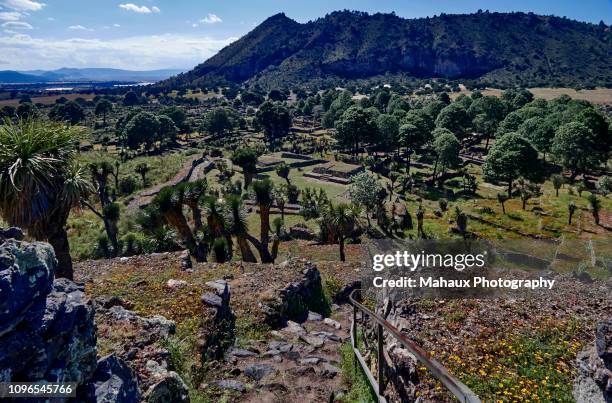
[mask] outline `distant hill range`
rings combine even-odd
[[[192,70],[164,82],[168,86],[191,84],[215,84],[221,81],[239,83],[247,81],[273,86],[330,78],[361,79],[385,75],[396,75],[422,78],[441,77],[456,79],[480,79],[490,84],[553,85],[574,86],[585,85],[612,86],[612,32],[605,23],[595,24],[574,21],[566,18],[520,13],[499,13],[481,12],[463,15],[442,15],[430,18],[404,19],[392,14],[369,14],[360,12],[338,11],[311,22],[301,24],[281,14],[270,17],[250,32]]]
[[[57,70],[47,71],[43,70],[21,71],[0,71],[0,83],[11,83],[15,84],[32,83],[63,82],[100,82],[117,81],[128,82],[157,81],[166,79],[177,74],[181,73],[181,70],[173,69],[169,69],[146,71],[135,71],[106,68],[62,68]]]

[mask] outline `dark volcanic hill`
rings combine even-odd
[[[224,48],[217,54],[191,71],[170,79],[166,83],[172,85],[229,82],[259,81],[269,85],[302,82],[320,78],[333,77],[350,79],[363,78],[386,74],[399,74],[417,77],[482,78],[489,82],[540,85],[612,85],[612,34],[609,27],[602,23],[598,25],[574,21],[566,18],[520,13],[496,13],[482,12],[466,15],[442,15],[437,17],[420,19],[404,19],[392,14],[369,14],[358,12],[340,11],[301,25],[280,13],[270,17],[242,38]]]

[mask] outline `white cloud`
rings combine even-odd
[[[86,28],[85,26],[79,25],[72,25],[74,26],[69,26],[68,29],[73,30],[89,31],[93,31],[93,29]]]
[[[17,21],[21,18],[21,14],[18,12],[0,12],[0,21]]]
[[[127,3],[125,4],[120,4],[119,7],[126,10],[135,12],[143,14],[158,13],[161,11],[158,7],[154,6],[150,8],[146,6],[139,6],[135,4],[131,3]]]
[[[52,21],[52,22],[57,20],[53,17],[48,17],[47,19],[48,21]]]
[[[120,27],[120,24],[113,24],[113,27],[118,27],[116,28]]]
[[[209,13],[206,17],[200,20],[201,23],[208,24],[212,24],[221,23],[222,21],[222,19],[215,14]]]
[[[237,38],[218,39],[196,35],[161,34],[161,35],[129,37],[109,40],[76,38],[56,41],[51,39],[37,38],[22,34],[0,36],[0,51],[4,54],[10,54],[11,58],[7,60],[7,69],[23,70],[36,69],[55,69],[63,66],[84,67],[110,67],[135,70],[141,70],[180,67],[190,68],[204,61]]]
[[[4,0],[0,3],[8,8],[16,10],[25,11],[38,11],[42,9],[46,4],[31,0]]]
[[[21,30],[25,29],[29,30],[33,29],[32,25],[26,22],[13,21],[9,21],[2,24],[2,27],[10,30],[14,29]]]

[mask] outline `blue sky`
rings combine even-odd
[[[62,67],[110,67],[130,69],[190,68],[211,56],[224,46],[246,33],[270,15],[281,12],[302,23],[320,17],[334,10],[348,9],[372,12],[394,12],[401,17],[412,18],[437,15],[441,13],[470,13],[480,9],[494,11],[531,11],[538,14],[551,14],[583,21],[612,23],[612,0],[606,0],[515,0],[511,1],[481,0],[429,0],[425,1],[397,0],[326,0],[291,1],[287,0],[248,1],[164,0],[0,0],[0,70],[52,69]]]

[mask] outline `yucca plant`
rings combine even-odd
[[[21,120],[14,122],[7,120],[0,128],[0,215],[11,225],[24,228],[32,238],[46,240],[53,246],[58,262],[56,276],[71,279],[73,275],[72,264],[67,234],[65,227],[71,209],[80,206],[80,202],[92,189],[85,179],[82,170],[75,162],[76,151],[81,132],[79,128],[68,126],[62,123],[33,120]]]
[[[153,205],[158,209],[166,223],[176,229],[186,246],[198,261],[206,261],[206,255],[197,243],[192,231],[182,211],[183,205],[183,193],[181,188],[165,187],[157,194],[153,201]]]
[[[346,237],[350,236],[359,224],[361,211],[358,207],[342,203],[334,205],[331,202],[323,212],[322,221],[334,235],[339,244],[339,254],[341,262],[346,260],[344,244]]]
[[[227,209],[227,226],[231,235],[235,236],[239,248],[241,252],[242,260],[246,262],[256,262],[256,259],[249,245],[248,240],[255,241],[254,245],[259,243],[248,232],[248,227],[246,215],[243,206],[241,198],[236,195],[229,195],[226,201]]]
[[[227,241],[228,251],[230,258],[233,254],[233,245],[231,237],[227,229],[226,215],[222,201],[212,196],[206,196],[203,200],[204,209],[207,219],[207,228],[213,238],[224,237]]]
[[[273,260],[268,249],[270,229],[270,209],[273,203],[273,196],[274,184],[268,179],[258,181],[254,181],[252,184],[253,195],[256,203],[258,205],[261,224],[260,239],[260,255],[261,253],[263,263],[271,263]]]
[[[183,185],[184,199],[185,204],[192,210],[193,217],[196,230],[199,230],[202,226],[201,210],[199,206],[203,196],[206,192],[208,186],[206,179],[203,179],[192,182],[188,182]]]

